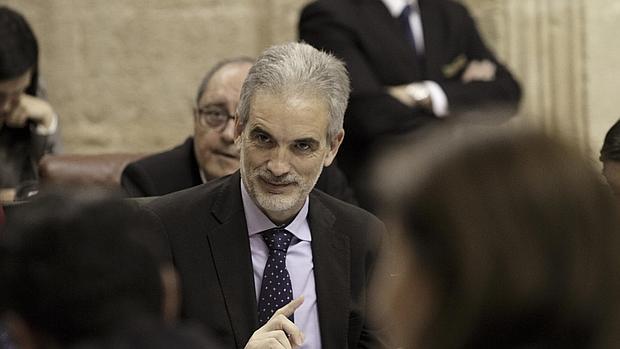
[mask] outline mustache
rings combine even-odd
[[[300,179],[298,175],[294,173],[288,173],[284,175],[280,176],[275,176],[269,171],[265,169],[260,169],[256,172],[256,176],[260,177],[263,180],[273,184],[280,185],[285,185],[289,184],[298,183]]]

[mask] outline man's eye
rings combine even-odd
[[[266,144],[270,143],[270,139],[267,135],[261,134],[260,133],[255,135],[255,139],[261,144]]]
[[[296,147],[297,150],[304,152],[308,152],[308,151],[312,150],[312,146],[308,143],[296,143],[295,147]]]
[[[207,110],[204,112],[207,117],[214,119],[220,119],[227,118],[227,115],[221,110]]]

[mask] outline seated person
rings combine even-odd
[[[172,149],[137,161],[128,165],[123,172],[121,180],[122,187],[131,197],[150,196],[157,196],[192,187],[231,173],[239,169],[239,147],[235,143],[233,118],[239,101],[241,87],[253,63],[253,59],[241,57],[225,60],[217,64],[208,72],[199,86],[194,111],[194,136],[189,138],[182,144]],[[317,188],[335,197],[350,203],[356,203],[353,193],[344,175],[337,166],[333,165],[326,168],[317,183]]]
[[[620,119],[613,124],[606,134],[603,145],[600,151],[600,156],[599,158],[603,165],[603,170],[602,172],[606,180],[610,187],[616,195],[620,195]]]
[[[576,149],[536,132],[513,133],[493,130],[493,134],[474,135],[467,133],[457,137],[436,137],[418,144],[415,151],[404,148],[391,155],[379,168],[385,222],[397,236],[393,249],[396,259],[389,264],[394,275],[390,282],[377,283],[393,316],[399,345],[408,348],[617,348],[619,332],[620,252],[619,219],[616,202],[589,161]]]
[[[5,6],[0,6],[0,162],[3,166],[0,170],[0,201],[10,201],[20,194],[19,189],[37,181],[37,164],[42,155],[53,150],[55,134],[59,120],[48,102],[38,97],[38,46],[35,36],[25,19],[18,13]]]
[[[24,212],[8,223],[6,239],[1,247],[0,284],[12,286],[3,288],[0,304],[0,315],[4,315],[12,340],[21,348],[64,348],[81,343],[146,331],[158,328],[162,331],[167,327],[164,322],[161,276],[153,238],[142,242],[149,228],[147,220],[136,220],[133,205],[97,192],[80,195],[46,194],[19,208]]]

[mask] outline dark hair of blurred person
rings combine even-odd
[[[212,340],[206,337],[199,331],[195,328],[190,327],[176,328],[178,327],[142,326],[139,328],[125,328],[108,336],[92,340],[84,341],[70,348],[71,349],[167,349],[171,348],[186,349],[216,349],[221,347]]]
[[[31,82],[27,87],[25,92],[33,96],[37,94],[38,62],[38,44],[35,36],[27,21],[22,15],[11,9],[5,6],[0,6],[0,26],[6,30],[0,30],[0,81],[12,79],[31,71]]]
[[[603,165],[603,174],[608,184],[616,195],[620,195],[620,119],[613,124],[613,125],[606,133],[602,147],[600,151],[600,156],[599,158]]]
[[[125,201],[127,208],[131,212],[133,223],[138,225],[139,229],[132,229],[126,233],[134,241],[147,248],[159,266],[159,270],[162,283],[162,315],[163,319],[167,324],[173,325],[179,321],[181,302],[181,289],[180,280],[176,269],[173,263],[172,258],[161,235],[153,233],[153,229],[149,228],[151,223],[148,220],[139,210],[137,202],[131,201]],[[129,202],[133,204],[126,204]]]
[[[12,285],[5,289],[2,308],[7,316],[9,331],[20,348],[62,347],[74,344],[87,339],[105,336],[125,327],[135,327],[142,323],[161,322],[162,288],[157,261],[144,245],[129,236],[130,231],[143,228],[136,224],[133,208],[119,199],[113,199],[101,194],[91,193],[72,196],[64,194],[47,194],[24,207],[21,216],[8,221],[5,260],[1,285]]]
[[[493,130],[493,135],[463,133],[458,136],[435,135],[412,151],[405,147],[392,154],[378,171],[382,184],[386,222],[397,234],[394,254],[397,258],[388,265],[396,275],[383,292],[395,318],[397,338],[408,348],[609,348],[618,343],[618,296],[620,292],[620,252],[617,209],[613,198],[590,163],[575,150],[556,140],[535,132],[508,132]]]

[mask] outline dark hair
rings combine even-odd
[[[0,81],[16,78],[24,74],[30,69],[32,69],[32,74],[31,83],[26,92],[35,96],[37,87],[35,82],[38,81],[38,46],[36,38],[27,21],[22,15],[6,6],[0,6]]]
[[[133,326],[121,329],[117,332],[105,337],[83,342],[69,348],[72,349],[166,349],[170,348],[191,349],[211,349],[224,348],[204,332],[201,327],[187,327],[187,326],[171,328],[159,324],[145,323],[138,326]]]
[[[329,53],[317,49],[308,44],[301,42],[290,42],[272,46],[263,51],[250,70],[241,89],[239,103],[237,107],[238,123],[243,129],[247,125],[254,96],[260,91],[276,94],[288,98],[292,95],[308,98],[309,96],[318,97],[326,103],[329,121],[326,135],[329,145],[343,126],[344,116],[350,93],[350,82],[349,75],[344,62]]]
[[[19,315],[34,329],[49,336],[62,344],[71,344],[84,339],[110,333],[117,328],[142,317],[161,318],[162,288],[157,261],[144,246],[128,235],[131,230],[144,228],[136,225],[135,218],[136,209],[121,200],[97,194],[87,195],[47,194],[29,204],[20,211],[23,215],[8,222],[7,229],[8,264],[1,285],[10,285],[6,307]]]
[[[613,124],[613,125],[607,132],[605,137],[603,145],[600,151],[600,161],[620,161],[620,119]]]
[[[202,96],[206,90],[211,79],[219,70],[226,66],[231,65],[235,65],[244,63],[253,64],[255,60],[252,58],[244,56],[229,58],[218,62],[206,73],[201,82],[198,89],[196,96],[196,104],[197,106]]]
[[[400,225],[407,250],[432,283],[434,302],[422,334],[406,344],[426,348],[517,348],[604,347],[617,338],[620,253],[617,206],[597,172],[580,153],[561,142],[536,132],[511,133],[494,130],[495,134],[473,135],[466,132],[459,137],[443,135],[401,151],[389,161],[382,179],[389,173],[393,183],[384,186],[390,213],[383,215]],[[400,311],[407,312],[408,307],[404,305]]]

